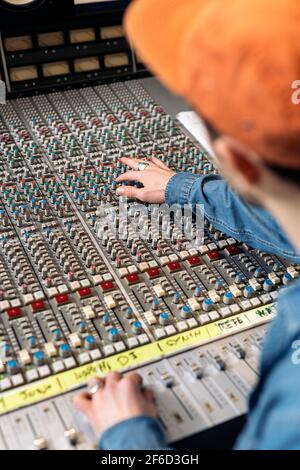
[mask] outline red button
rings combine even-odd
[[[19,307],[15,307],[13,308],[9,308],[7,311],[8,317],[11,319],[16,318],[20,316],[21,316],[21,311]]]
[[[212,251],[207,254],[207,256],[211,261],[220,259],[221,257],[221,255],[219,251],[215,250]]]
[[[43,300],[38,300],[34,302],[31,305],[32,311],[35,312],[45,309],[45,304]]]
[[[157,268],[151,268],[147,270],[147,274],[150,279],[152,278],[156,278],[160,276],[160,270]]]
[[[105,281],[100,284],[100,286],[103,292],[104,291],[109,291],[114,289],[114,283],[111,281]]]
[[[167,266],[170,272],[174,272],[177,271],[181,269],[181,266],[179,262],[172,262],[167,265]]]
[[[82,288],[78,290],[78,293],[81,298],[91,296],[92,292],[90,288],[88,287],[84,287],[86,288]]]
[[[56,296],[55,297],[57,304],[63,304],[68,302],[69,301],[69,297],[68,294],[60,294]]]
[[[201,259],[197,256],[193,256],[189,258],[188,257],[187,262],[188,262],[190,266],[196,266],[200,264],[201,264]]]
[[[126,281],[127,279],[128,284],[134,284],[140,281],[138,274],[134,273],[132,274],[130,274],[126,276]]]
[[[240,253],[241,251],[240,247],[237,245],[230,245],[225,248],[225,252],[229,255],[234,255]]]

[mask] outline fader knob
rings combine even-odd
[[[59,353],[61,357],[65,358],[70,356],[71,354],[71,350],[70,346],[66,343],[64,343],[59,346]]]
[[[181,295],[180,292],[175,292],[173,299],[173,303],[177,304],[179,303],[181,299]]]
[[[159,307],[159,302],[158,298],[154,297],[152,301],[152,302],[151,306],[152,310],[157,310]]]
[[[212,308],[213,304],[212,300],[207,298],[208,299],[205,299],[202,303],[202,309],[206,312],[210,311]]]
[[[42,351],[38,351],[33,354],[33,361],[35,365],[39,366],[43,364],[45,360],[45,356],[43,352]]]
[[[46,450],[48,446],[46,439],[42,437],[36,437],[33,442],[34,446],[39,450]]]
[[[95,340],[93,336],[92,335],[88,335],[84,340],[84,347],[89,350],[96,348],[95,347]]]
[[[180,314],[181,318],[186,319],[190,317],[191,315],[191,310],[189,306],[186,305],[182,307]]]
[[[159,316],[159,323],[164,326],[168,324],[169,324],[169,314],[167,313],[161,313]]]
[[[263,284],[263,289],[265,292],[269,292],[273,290],[274,289],[274,285],[270,279],[266,279]]]
[[[288,285],[293,279],[291,275],[288,273],[284,273],[282,277],[282,282],[284,285]]]
[[[224,304],[228,305],[232,303],[234,299],[234,297],[232,293],[230,292],[226,292],[223,296],[223,300]]]
[[[107,312],[107,314],[104,314],[102,320],[104,326],[106,326],[110,324],[110,316]]]
[[[71,445],[76,445],[78,440],[78,434],[75,428],[71,427],[73,428],[68,428],[64,431],[64,435],[65,437]]]
[[[248,285],[249,286],[245,286],[244,290],[243,288],[243,293],[244,297],[249,298],[253,296],[254,292],[254,290],[252,286]]]
[[[132,325],[132,329],[135,334],[138,334],[142,332],[142,326],[141,322],[137,321],[134,321]]]
[[[83,321],[81,321],[78,326],[78,329],[80,333],[84,333],[87,329],[87,323]]]
[[[197,286],[194,291],[194,296],[196,297],[200,297],[202,294],[202,288],[199,286]]]
[[[130,317],[131,319],[133,315],[133,311],[132,307],[128,307],[126,310],[125,315],[125,317],[129,319]]]
[[[113,342],[115,342],[119,340],[120,339],[120,335],[118,330],[117,328],[113,328],[111,329],[110,329],[108,333],[109,339]]]

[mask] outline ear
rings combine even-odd
[[[215,141],[214,146],[216,152],[220,160],[221,165],[226,173],[236,176],[246,184],[250,186],[258,185],[261,178],[261,165],[257,155],[235,140],[229,137],[221,137]]]

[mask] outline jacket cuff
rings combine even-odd
[[[155,419],[148,416],[137,416],[120,422],[110,427],[101,434],[98,445],[98,450],[150,450],[167,448],[165,437],[158,421]]]
[[[170,206],[174,204],[178,204],[178,205],[182,206],[189,203],[189,197],[191,189],[193,185],[196,181],[200,179],[199,175],[195,175],[191,173],[177,173],[171,177],[169,181],[165,190],[165,199],[166,203]]]

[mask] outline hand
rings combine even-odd
[[[163,203],[165,200],[165,190],[170,178],[176,174],[157,158],[153,157],[149,160],[132,159],[123,156],[120,161],[133,169],[121,175],[115,181],[119,183],[126,181],[134,181],[142,183],[144,187],[142,188],[137,188],[133,186],[124,186],[117,188],[116,194],[130,198],[135,198],[148,203]],[[140,162],[145,162],[149,163],[148,167],[142,171],[135,171]]]
[[[82,392],[74,397],[74,404],[87,418],[97,437],[110,427],[124,420],[134,417],[144,415],[157,418],[157,412],[152,391],[141,387],[142,383],[142,377],[136,373],[128,373],[123,377],[120,373],[113,372],[108,374],[106,379],[96,377],[90,380],[88,385],[91,387],[100,382],[101,388],[93,395],[87,392]]]

